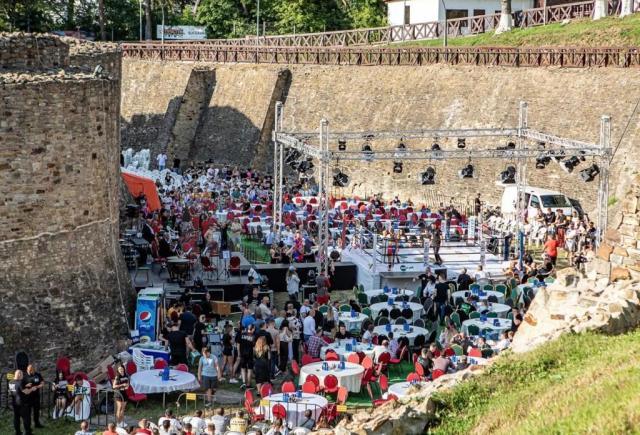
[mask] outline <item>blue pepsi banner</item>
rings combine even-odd
[[[143,343],[151,341],[156,341],[156,336],[157,312],[158,298],[142,297],[137,299],[136,318],[136,328],[139,332],[140,340]]]

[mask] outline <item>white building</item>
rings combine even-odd
[[[445,19],[463,18],[481,15],[487,15],[501,12],[500,0],[386,0],[388,8],[388,21],[391,26],[441,21]],[[512,11],[514,12],[534,7],[535,0],[512,0]]]

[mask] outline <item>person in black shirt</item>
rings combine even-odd
[[[481,211],[481,204],[480,193],[478,193],[477,196],[474,201],[474,207],[475,215],[478,216],[480,215]]]
[[[16,370],[14,374],[14,380],[9,383],[9,391],[11,395],[12,405],[14,414],[13,421],[16,435],[22,435],[20,420],[22,420],[26,435],[33,435],[31,428],[30,408],[28,403],[27,395],[34,391],[29,383],[27,383],[23,373],[21,370]]]
[[[25,376],[25,381],[32,385],[33,391],[28,394],[29,406],[33,413],[34,426],[37,428],[43,428],[39,421],[40,411],[40,403],[41,399],[40,395],[40,391],[45,385],[42,377],[36,370],[34,365],[30,364],[27,368],[27,376]]]
[[[434,228],[431,241],[431,245],[433,249],[435,261],[436,265],[441,265],[443,262],[439,252],[441,245],[441,232],[439,228]]]
[[[124,414],[127,402],[126,392],[129,387],[129,378],[123,365],[119,365],[116,370],[117,370],[115,378],[113,379],[112,386],[114,393],[115,403],[116,407],[115,412],[116,423],[120,428],[123,424],[124,420]]]
[[[187,364],[187,349],[195,350],[188,336],[184,331],[180,330],[178,324],[171,324],[171,326],[165,340],[168,344],[170,348],[170,360],[172,365],[176,365],[182,363]]]
[[[445,316],[444,309],[449,297],[449,285],[446,283],[443,275],[439,275],[438,280],[435,287],[435,292],[434,301],[440,314],[440,321],[442,322]]]
[[[62,371],[58,370],[56,374],[55,380],[52,386],[53,391],[54,395],[54,405],[53,418],[55,419],[60,418],[63,414],[66,408],[68,401],[69,397],[67,387],[68,383]]]
[[[253,355],[255,340],[255,326],[251,323],[242,333],[238,342],[238,352],[240,356],[240,361],[241,375],[243,382],[241,388],[244,389],[251,386],[251,382],[253,374],[253,365],[254,367]]]
[[[267,323],[263,320],[259,320],[255,323],[257,330],[257,331],[255,335],[256,340],[260,337],[264,336],[267,343],[270,348],[274,343],[273,338],[266,328],[267,328]]]
[[[195,324],[197,323],[197,319],[191,311],[191,307],[187,307],[184,312],[180,315],[179,320],[180,327],[179,329],[184,332],[188,335],[193,335],[194,331]]]
[[[421,274],[417,277],[420,281],[421,283],[421,294],[424,298],[425,296],[425,289],[429,283],[433,283],[432,284],[436,282],[436,278],[433,274],[431,270],[431,268],[427,267],[425,271],[425,273]],[[414,280],[412,281],[415,281],[415,277]]]
[[[348,330],[347,330],[345,325],[342,321],[341,323],[340,321],[338,330],[335,335],[335,339],[338,340],[348,339],[352,338],[352,336]]]
[[[458,290],[461,291],[465,291],[469,290],[470,286],[473,282],[472,278],[467,274],[467,270],[465,267],[457,278]]]

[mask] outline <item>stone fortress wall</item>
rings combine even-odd
[[[4,308],[0,317],[0,366],[10,366],[15,351],[24,350],[44,369],[51,368],[57,355],[68,354],[82,367],[90,367],[105,356],[114,352],[115,344],[128,330],[125,314],[130,314],[133,298],[129,277],[118,246],[118,224],[120,85],[120,55],[115,46],[69,43],[67,39],[46,35],[18,34],[0,34],[0,138],[0,262],[4,265],[0,277],[0,303]],[[93,70],[98,64],[103,66],[103,73],[96,77]]]
[[[210,101],[201,113],[190,159],[245,164],[252,163],[263,170],[272,168],[270,136],[273,122],[271,107],[278,99],[284,102],[284,129],[290,131],[317,132],[321,118],[328,118],[330,131],[400,130],[423,128],[517,127],[519,100],[529,102],[529,125],[533,128],[565,137],[593,142],[598,142],[600,117],[604,114],[612,115],[612,143],[617,143],[639,96],[640,77],[634,69],[585,69],[480,67],[439,65],[415,67],[391,66],[283,66],[140,61],[126,58],[123,62],[123,147],[166,149],[181,97],[187,94],[191,71],[214,67],[216,78]],[[486,192],[485,199],[497,203],[502,189],[495,184],[499,172],[514,161],[472,161],[480,176],[472,180],[461,180],[456,173],[467,161],[405,163],[402,174],[392,173],[392,162],[344,163],[339,166],[351,177],[350,186],[333,192],[362,195],[376,192],[419,200],[429,197],[473,198],[478,190]],[[591,164],[588,159],[569,175],[554,162],[544,170],[536,170],[532,160],[527,168],[529,185],[558,190],[578,199],[589,212],[595,208],[598,182],[584,183],[577,172]],[[634,147],[629,138],[638,135],[640,124],[632,122],[613,162],[611,184],[616,187],[622,162]],[[418,175],[430,164],[437,170],[436,186],[420,186]],[[504,141],[469,139],[466,147],[505,146]],[[372,141],[373,149],[393,149],[397,143]],[[405,141],[409,147],[430,148],[432,139],[423,142]],[[438,141],[444,149],[456,147],[455,139],[444,141]],[[348,143],[349,150],[360,150],[360,143]]]

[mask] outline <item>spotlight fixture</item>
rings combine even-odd
[[[536,169],[545,169],[546,165],[550,163],[551,159],[548,155],[544,154],[540,154],[536,159],[536,161],[535,165]]]
[[[395,155],[395,157],[402,158],[406,153],[407,148],[404,142],[403,143],[403,139],[401,139],[396,148]]]
[[[393,166],[393,172],[396,173],[402,173],[403,169],[403,165],[402,162],[396,161],[394,161]]]
[[[495,149],[500,150],[508,150],[515,149],[516,147],[516,143],[511,141],[507,143],[506,146],[499,146]]]
[[[516,168],[513,166],[508,166],[505,170],[500,173],[500,181],[504,184],[515,184]]]
[[[432,167],[428,167],[425,172],[424,171],[421,175],[421,184],[424,185],[431,185],[435,184],[435,178],[436,172],[434,168]]]
[[[570,173],[572,172],[575,167],[579,165],[580,161],[580,160],[577,156],[573,156],[568,159],[564,161],[562,165],[561,165],[564,170]]]
[[[460,178],[473,178],[474,176],[474,167],[473,165],[469,163],[469,164],[460,170],[459,173]]]
[[[466,139],[464,138],[458,138],[457,141],[457,148],[462,149],[464,149],[466,146]]]
[[[440,151],[441,149],[440,145],[436,142],[434,142],[431,147],[431,150],[434,151]]]
[[[373,151],[371,146],[367,141],[362,147],[362,156],[365,161],[372,161],[373,159]]]
[[[598,166],[595,163],[593,164],[587,168],[580,171],[580,175],[584,182],[590,182],[594,180],[597,175],[599,175],[600,171]]]
[[[298,172],[303,173],[310,171],[314,168],[313,162],[312,162],[311,158],[309,158],[305,160],[301,160],[297,163],[297,167],[295,168]]]
[[[566,154],[564,149],[561,148],[560,150],[551,151],[551,153],[557,162],[559,162],[564,159]]]
[[[340,171],[338,171],[333,177],[333,186],[336,187],[346,187],[349,183],[349,177],[344,173]]]
[[[346,141],[343,139],[342,139],[338,141],[338,150],[341,151],[346,151]]]

